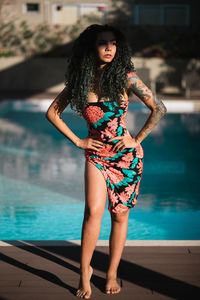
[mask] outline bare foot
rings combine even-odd
[[[89,265],[89,270],[81,273],[80,278],[79,286],[76,293],[76,296],[83,298],[88,299],[90,298],[92,291],[91,293],[90,280],[93,272],[93,268],[90,266]]]
[[[107,277],[106,281],[105,292],[107,294],[114,294],[119,293],[121,289],[115,277]]]

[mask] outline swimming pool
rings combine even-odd
[[[20,101],[4,102],[0,109],[0,221],[0,240],[80,240],[84,206],[84,159],[83,150],[76,147],[50,124],[45,117],[45,112],[51,101]],[[196,113],[168,113],[142,143],[144,151],[144,168],[137,205],[130,211],[127,240],[200,240],[200,210],[199,191],[200,115]],[[142,103],[129,103],[129,108],[127,116],[127,127],[133,135],[137,133],[146,121],[150,112]],[[68,106],[63,114],[63,118],[74,133],[83,138],[87,135],[85,119],[77,118]],[[105,212],[103,216],[99,240],[108,240],[111,224],[106,202]]]

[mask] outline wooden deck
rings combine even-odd
[[[118,281],[122,288],[120,294],[110,295],[105,295],[104,290],[106,269],[108,265],[108,246],[97,246],[93,255],[92,264],[94,268],[94,273],[91,279],[92,294],[91,299],[119,299],[128,300],[132,299],[137,300],[188,299],[200,299],[200,246],[125,246],[119,268]],[[58,245],[38,245],[34,242],[27,244],[26,241],[18,241],[17,244],[10,241],[5,242],[11,246],[0,246],[0,253],[1,260],[0,265],[0,300],[63,300],[80,299],[75,294],[79,279],[79,264],[80,246],[76,245],[69,246],[69,243]]]

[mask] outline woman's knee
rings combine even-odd
[[[116,222],[117,223],[123,223],[127,221],[129,214],[129,209],[125,211],[120,213],[115,213],[111,212],[111,217],[112,221]]]
[[[102,218],[103,212],[103,207],[100,207],[97,205],[90,207],[92,206],[87,206],[86,204],[85,209],[85,213],[84,211],[85,217],[86,219],[93,218],[95,218],[97,220]]]

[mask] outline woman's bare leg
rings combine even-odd
[[[119,293],[120,291],[120,287],[117,282],[117,271],[118,267],[124,247],[126,241],[128,225],[129,208],[126,212],[120,213],[111,213],[111,217],[112,223],[111,232],[109,242],[109,251],[110,257],[109,266],[106,277],[106,283],[105,292],[108,294],[112,294]]]
[[[79,288],[76,293],[77,296],[86,298],[86,299],[90,298],[91,294],[90,280],[93,270],[90,264],[92,257],[100,232],[101,221],[104,211],[106,202],[107,190],[106,182],[100,170],[90,162],[89,163],[86,159],[85,164],[85,207],[84,218],[82,227],[81,248],[80,278]]]

